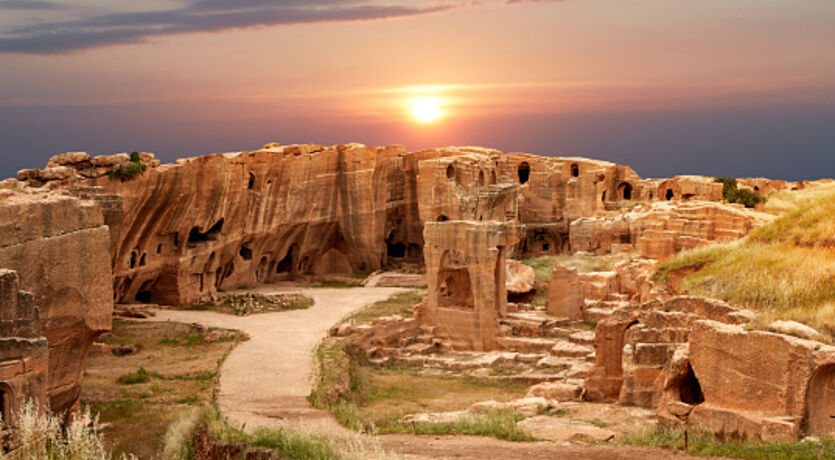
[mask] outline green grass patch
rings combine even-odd
[[[153,375],[144,368],[145,367],[140,367],[137,371],[120,376],[117,380],[117,383],[126,385],[130,385],[149,382]]]
[[[622,442],[627,445],[673,449],[697,456],[738,458],[755,460],[774,459],[808,460],[829,459],[835,459],[835,440],[828,439],[817,442],[808,441],[791,443],[777,443],[769,444],[738,440],[719,441],[712,435],[701,433],[689,433],[687,445],[685,450],[684,432],[677,430],[667,429],[660,426],[648,431],[632,433]]]
[[[420,435],[464,435],[487,436],[514,442],[527,442],[538,440],[517,425],[524,417],[512,409],[491,411],[483,414],[473,414],[463,415],[454,421],[443,423],[415,423],[411,428],[411,432]]]
[[[342,457],[336,442],[321,435],[285,429],[275,429],[259,428],[254,433],[251,440],[251,446],[273,448],[281,451],[285,458],[303,460],[327,460],[336,459]]]
[[[417,289],[404,292],[397,293],[384,300],[378,301],[352,314],[349,318],[357,322],[362,323],[384,316],[399,315],[405,317],[411,317],[413,313],[412,308],[421,302],[426,294],[426,289]]]

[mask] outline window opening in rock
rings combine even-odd
[[[253,256],[253,251],[249,248],[248,248],[246,244],[244,244],[240,247],[239,254],[244,260],[251,260]]]
[[[137,259],[137,255],[136,251],[132,251],[130,256],[130,260],[129,264],[130,268],[134,268],[136,267]]]
[[[620,198],[623,200],[632,200],[632,194],[633,188],[631,184],[625,182],[620,184],[619,189],[620,193]]]
[[[579,171],[579,166],[576,164],[572,164],[570,168],[571,172],[571,175],[574,177],[579,177],[580,169]]]
[[[255,176],[251,171],[249,174],[248,185],[248,189],[253,189],[255,185]]]
[[[196,226],[191,229],[189,234],[188,241],[190,243],[202,242],[216,239],[220,232],[222,231],[224,219],[222,218],[217,222],[205,232],[200,232],[199,228],[200,227]]]
[[[671,189],[667,189],[665,196],[666,200],[672,200],[674,197],[674,191]]]
[[[530,176],[530,166],[527,162],[523,162],[519,164],[517,169],[517,173],[520,184],[528,183]]]

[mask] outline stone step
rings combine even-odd
[[[554,340],[539,338],[517,337],[499,337],[497,340],[498,344],[503,348],[507,350],[519,352],[548,352],[554,345]]]
[[[583,310],[583,317],[584,321],[596,323],[600,321],[608,318],[614,311],[613,309],[587,308]]]
[[[559,342],[552,347],[550,351],[552,356],[569,357],[579,357],[584,358],[594,351],[592,347],[571,342]]]
[[[568,338],[571,342],[583,345],[593,345],[596,336],[594,331],[578,331],[572,333]]]

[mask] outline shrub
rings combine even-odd
[[[130,156],[130,161],[126,164],[120,165],[107,173],[110,179],[118,179],[123,182],[130,180],[144,173],[146,169],[146,165],[142,163],[139,152],[133,151]]]
[[[19,412],[16,427],[21,444],[19,449],[6,457],[0,448],[0,457],[16,460],[30,459],[49,460],[110,460],[114,457],[105,450],[97,417],[93,417],[88,408],[73,418],[72,422],[65,427],[61,422],[59,418],[47,412],[42,412],[37,405],[31,402],[26,402]],[[121,458],[136,458],[122,456]]]
[[[123,375],[117,379],[117,382],[121,384],[132,384],[145,383],[149,381],[151,377],[150,373],[141,366],[136,372],[130,373]]]
[[[766,198],[754,191],[747,189],[740,189],[735,178],[716,177],[715,182],[723,183],[723,197],[727,202],[743,204],[746,208],[754,208],[757,204],[765,202]]]

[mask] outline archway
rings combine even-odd
[[[577,164],[572,164],[570,168],[571,171],[571,175],[574,177],[579,177],[580,172],[579,165]]]
[[[631,200],[632,198],[633,186],[627,182],[622,182],[618,187],[618,195],[621,200]]]
[[[675,195],[673,190],[671,189],[667,189],[665,195],[666,200],[669,201],[673,199]]]
[[[809,383],[806,401],[807,408],[806,431],[810,436],[829,437],[835,436],[835,363],[819,368],[813,375]]]
[[[524,184],[528,182],[530,177],[530,167],[529,163],[522,161],[524,162],[520,163],[517,169],[517,173],[520,184]]]

